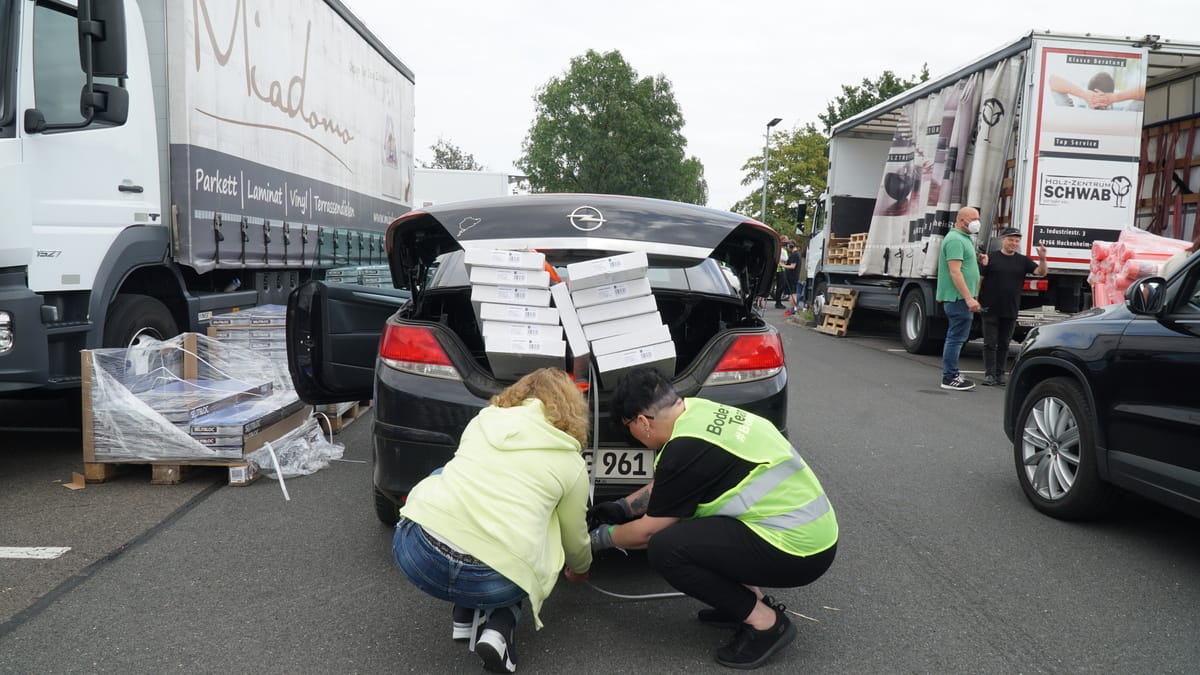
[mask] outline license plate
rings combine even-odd
[[[654,454],[652,450],[646,449],[622,448],[616,449],[585,450],[583,455],[591,470],[595,452],[598,456],[599,462],[595,462],[594,471],[596,483],[648,482],[653,478]]]

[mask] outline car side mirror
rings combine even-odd
[[[1126,305],[1133,313],[1141,315],[1157,315],[1163,310],[1165,303],[1166,280],[1161,277],[1146,277],[1137,280],[1127,288],[1125,296]]]

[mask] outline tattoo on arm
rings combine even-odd
[[[645,514],[647,510],[649,500],[652,490],[653,483],[650,483],[645,486],[634,493],[624,498],[634,516],[641,516]]]

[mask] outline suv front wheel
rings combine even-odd
[[[1044,381],[1033,387],[1022,403],[1013,442],[1015,463],[1019,482],[1028,499],[1039,511],[1056,518],[1074,520],[1093,518],[1104,513],[1111,501],[1113,488],[1101,480],[1097,465],[1095,416],[1083,391],[1076,381],[1064,376]]]

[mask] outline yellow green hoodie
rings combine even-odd
[[[537,629],[543,627],[538,613],[565,565],[576,572],[587,572],[593,560],[585,521],[589,480],[579,441],[547,422],[541,400],[529,399],[511,409],[491,406],[480,411],[464,430],[458,449],[441,473],[425,478],[413,488],[400,514],[477,558],[528,593]]]

